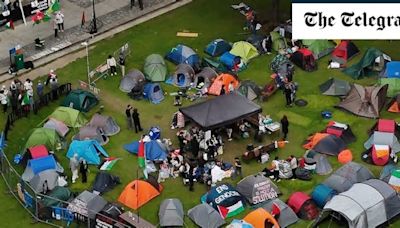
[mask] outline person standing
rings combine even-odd
[[[54,36],[56,38],[58,38],[58,26],[55,18],[53,21]]]
[[[242,169],[241,161],[240,161],[239,157],[235,157],[234,163],[235,169],[235,174],[236,178],[238,175],[241,179],[243,178]]]
[[[131,105],[127,105],[127,107],[125,111],[127,123],[128,130],[132,130],[133,128],[133,124],[132,115],[131,113],[132,109]]]
[[[78,171],[79,165],[78,158],[78,154],[77,156],[76,152],[70,160],[69,166],[71,170],[72,174],[72,183],[74,183],[77,181],[75,180],[79,178]]]
[[[143,128],[142,130],[141,125],[138,111],[135,107],[133,110],[132,117],[135,130],[136,133],[138,133],[138,131],[143,131]]]
[[[16,97],[18,96],[18,92],[17,87],[15,80],[12,80],[10,86],[11,93],[12,97]]]
[[[119,64],[121,68],[121,71],[122,77],[125,76],[125,57],[123,53],[121,52],[119,56]]]
[[[57,79],[57,76],[54,70],[52,69],[51,69],[46,80],[45,85],[48,85],[51,80]]]
[[[189,164],[188,174],[189,184],[189,191],[194,191],[194,184],[193,169],[193,165]]]
[[[117,75],[116,68],[116,62],[115,58],[111,55],[109,55],[107,61],[106,60],[107,64],[109,70],[110,68],[110,72],[111,76],[116,75]]]
[[[62,12],[60,11],[58,11],[55,16],[55,21],[57,25],[59,31],[60,30],[62,32],[64,32],[64,16]]]
[[[86,183],[87,181],[88,166],[86,161],[85,159],[81,159],[80,164],[79,170],[82,176],[82,183]]]
[[[287,138],[289,124],[288,119],[286,115],[284,115],[281,120],[280,123],[281,121],[281,127],[283,135],[283,140],[286,140]]]
[[[292,94],[291,85],[290,87],[289,83],[286,83],[284,87],[284,92],[286,100],[286,106],[290,106],[288,107],[292,106]]]
[[[36,86],[37,94],[40,98],[41,97],[43,96],[44,86],[41,82],[42,81],[38,81],[37,88]]]
[[[0,90],[0,102],[3,108],[3,113],[6,113],[7,112],[8,104],[8,98],[4,91],[5,90]]]
[[[295,173],[298,166],[298,162],[296,157],[294,155],[290,155],[289,158],[290,162],[290,166],[292,170],[292,180],[294,180],[298,177],[296,177],[296,173]]]
[[[274,179],[274,181],[279,182],[281,181],[279,175],[279,167],[280,161],[279,163],[279,158],[277,155],[272,162],[272,167]]]
[[[143,10],[144,8],[143,4],[143,0],[138,0],[138,2],[140,10]],[[131,5],[131,10],[135,4],[135,0],[131,0],[130,3],[131,1],[130,7]]]

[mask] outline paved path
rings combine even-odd
[[[123,0],[101,1],[96,4],[96,15],[100,23],[101,27],[99,27],[98,32],[94,37],[88,33],[85,28],[81,28],[81,20],[82,12],[85,11],[86,20],[88,25],[92,16],[92,8],[83,8],[76,4],[76,0],[62,0],[62,9],[65,15],[65,32],[60,34],[58,39],[54,38],[54,31],[51,23],[46,22],[33,26],[32,22],[29,22],[28,26],[18,25],[15,30],[7,30],[0,33],[0,68],[0,82],[7,80],[12,76],[5,73],[9,66],[8,49],[19,43],[23,48],[25,59],[34,61],[35,67],[43,65],[71,52],[80,49],[80,43],[85,40],[93,38],[98,41],[97,37],[104,37],[104,33],[112,31],[110,36],[122,30],[117,28],[125,24],[157,11],[167,6],[174,5],[178,6],[183,5],[191,1],[189,0],[176,2],[175,0],[148,0],[144,2],[144,9],[142,12],[138,7],[130,8],[130,0]],[[46,40],[45,49],[39,50],[35,49],[33,41],[37,37]],[[27,71],[23,70],[17,73],[22,74]],[[153,17],[159,15],[155,14]]]

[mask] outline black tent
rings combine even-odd
[[[93,191],[96,191],[100,193],[101,194],[110,190],[115,186],[119,184],[120,184],[120,182],[119,177],[112,175],[106,172],[99,172],[96,176],[93,186]]]
[[[257,116],[257,114],[262,112],[261,107],[249,100],[245,97],[234,93],[230,93],[225,95],[219,96],[214,99],[210,100],[200,103],[185,107],[179,109],[182,114],[187,118],[194,122],[204,129],[213,129],[231,124],[247,118],[253,116]]]

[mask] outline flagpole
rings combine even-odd
[[[22,17],[25,27],[27,24],[24,12],[21,0],[19,0],[19,5],[22,16]]]

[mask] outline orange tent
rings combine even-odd
[[[317,133],[311,136],[307,139],[307,143],[304,144],[303,147],[304,148],[309,150],[313,148],[314,148],[315,145],[319,143],[318,142],[330,134],[324,133]]]
[[[147,182],[143,180],[134,180],[128,184],[120,195],[118,199],[119,202],[131,208],[136,210],[137,209],[148,202],[149,201],[159,195],[162,190],[162,186],[160,184],[159,187],[160,191],[154,187],[154,186]]]
[[[222,86],[227,94],[228,92],[229,94],[229,84],[232,83],[233,83],[234,90],[235,89],[237,89],[239,85],[239,81],[237,80],[235,76],[228,74],[225,73],[220,75],[216,78],[215,79],[211,85],[208,91],[208,94],[215,95],[217,96],[221,94]]]
[[[390,101],[388,110],[389,112],[398,113],[400,112],[400,94],[397,95]]]
[[[352,161],[353,157],[351,150],[347,149],[342,151],[338,154],[338,160],[341,164],[345,164]]]
[[[279,224],[273,216],[267,211],[263,208],[259,208],[255,210],[246,215],[246,216],[243,220],[248,223],[249,223],[255,228],[262,228],[266,227],[265,225],[266,221],[267,221],[272,224],[274,228],[278,228],[280,227]]]

